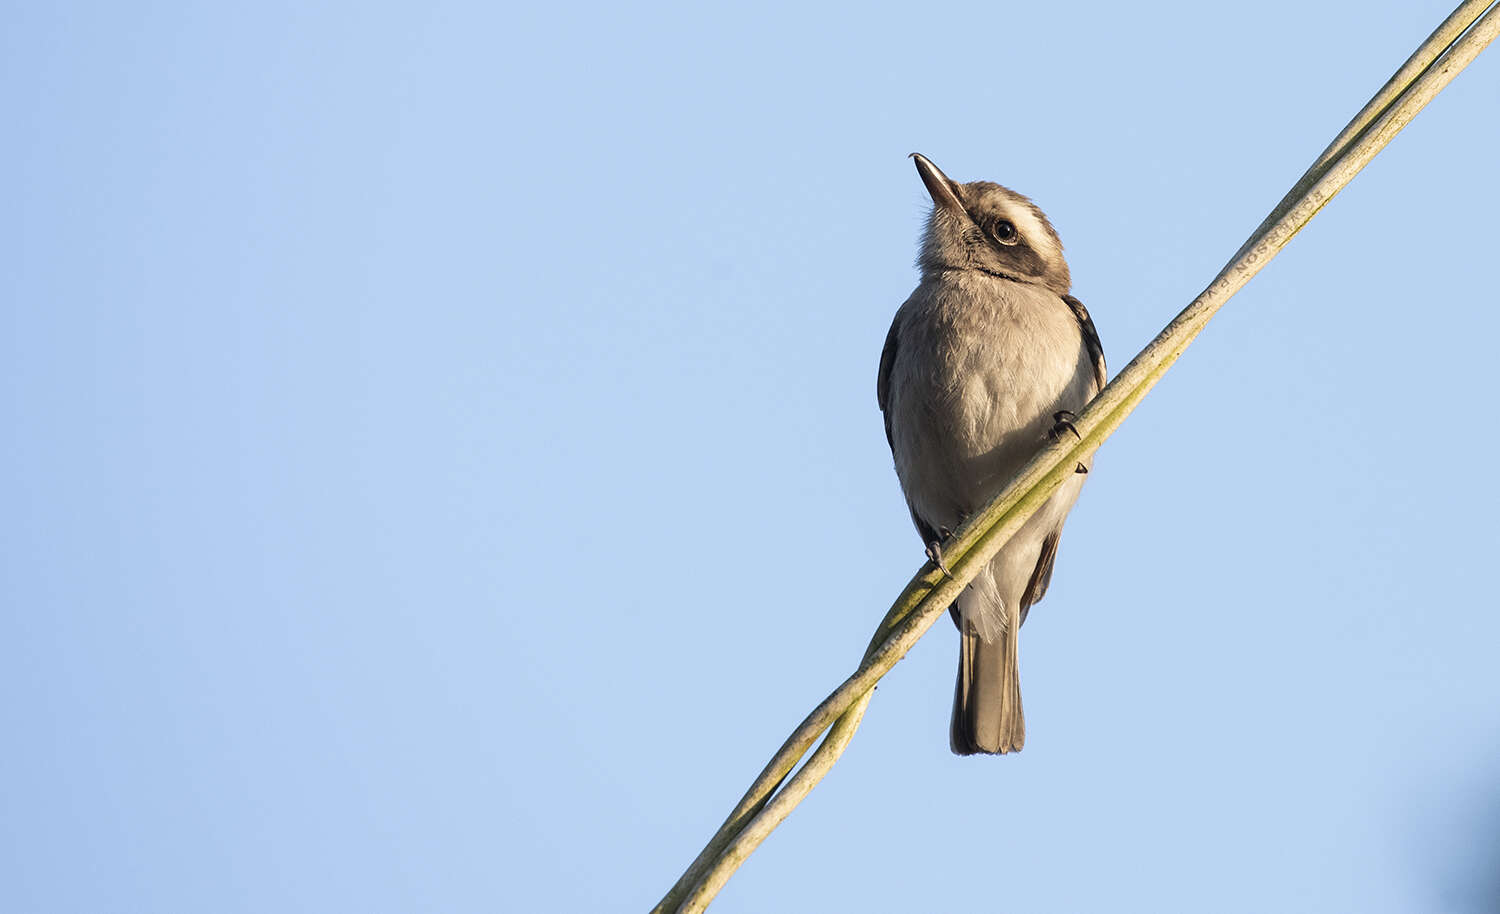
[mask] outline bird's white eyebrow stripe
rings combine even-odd
[[[1052,232],[1048,231],[1031,205],[1021,200],[1005,200],[1004,213],[1016,225],[1020,237],[1048,261],[1062,254],[1060,248],[1054,240]]]

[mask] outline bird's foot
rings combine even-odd
[[[939,540],[934,540],[926,544],[925,550],[927,557],[935,567],[936,567],[948,578],[953,578],[953,574],[943,560],[940,542]]]
[[[1048,437],[1053,440],[1058,439],[1065,430],[1071,432],[1081,441],[1081,436],[1074,424],[1077,416],[1069,410],[1062,410],[1053,414],[1054,424],[1049,432]]]

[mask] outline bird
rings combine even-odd
[[[1101,343],[1089,312],[1071,292],[1071,276],[1058,235],[1044,213],[1026,197],[991,181],[954,182],[922,154],[910,155],[933,203],[919,244],[919,284],[895,314],[880,357],[876,392],[899,483],[930,560],[947,574],[939,542],[1001,491],[1036,452],[1072,428],[1071,419],[1105,386],[1106,368]],[[960,594],[949,611],[961,635],[949,744],[955,755],[1008,754],[1024,747],[1025,727],[1019,680],[1018,635],[1030,609],[1048,590],[1064,521],[1079,494],[1093,458],[1088,460],[1034,513]]]

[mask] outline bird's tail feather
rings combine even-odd
[[[952,752],[962,755],[981,753],[1004,754],[1021,750],[1026,739],[1019,678],[1018,653],[1019,613],[1008,612],[1005,627],[986,640],[973,620],[964,612],[961,598],[960,654],[950,734]]]

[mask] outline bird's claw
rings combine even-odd
[[[1048,436],[1055,441],[1061,435],[1064,430],[1071,431],[1081,442],[1081,435],[1075,427],[1074,422],[1077,418],[1075,414],[1067,410],[1062,410],[1053,414],[1054,424]]]
[[[926,544],[925,551],[928,559],[948,578],[953,578],[954,576],[943,560],[940,543],[938,539]]]

